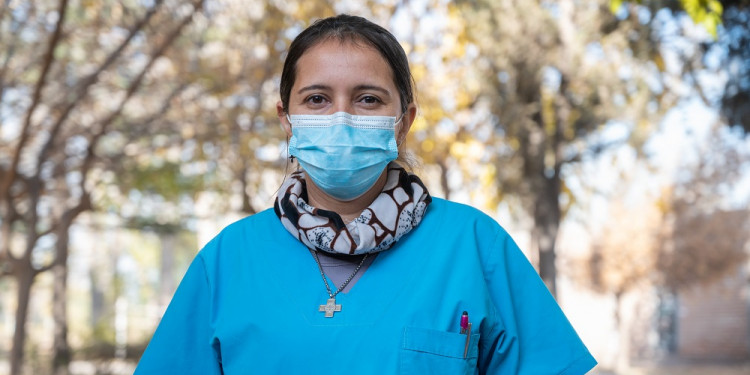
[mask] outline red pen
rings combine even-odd
[[[468,315],[467,311],[463,311],[460,321],[460,332],[461,334],[465,334],[468,327],[469,322],[468,319]]]
[[[469,322],[468,316],[468,312],[464,311],[461,316],[460,325],[461,328],[460,333],[462,334],[466,334],[466,339],[464,353],[464,358],[467,357],[471,334],[472,323]]]

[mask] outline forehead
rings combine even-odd
[[[393,73],[391,67],[378,50],[364,41],[346,40],[341,40],[337,38],[329,38],[318,43],[309,48],[298,60],[296,68],[295,86],[312,81],[330,81],[353,80],[366,81],[371,80],[378,81],[382,84],[389,83],[393,86]]]

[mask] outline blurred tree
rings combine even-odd
[[[615,365],[619,372],[624,372],[629,365],[631,340],[629,323],[623,319],[625,315],[623,302],[626,295],[635,290],[653,285],[657,259],[656,249],[660,233],[662,216],[652,200],[645,203],[633,204],[632,197],[627,197],[626,189],[633,188],[635,180],[629,178],[613,195],[613,200],[608,211],[607,220],[601,232],[595,236],[590,256],[581,263],[572,268],[578,279],[598,293],[614,296],[614,322],[619,344]]]
[[[702,25],[714,40],[701,43],[700,48],[687,51],[680,57],[686,61],[683,65],[686,75],[698,76],[701,70],[708,70],[720,76],[725,75],[724,88],[718,94],[718,98],[707,97],[703,91],[711,91],[714,82],[695,82],[695,86],[700,92],[707,104],[721,108],[721,112],[728,126],[740,126],[746,134],[750,132],[750,110],[746,104],[750,99],[750,0],[638,0],[632,2],[645,5],[653,12],[666,10],[675,13],[683,12],[697,24]],[[623,5],[623,0],[612,0],[610,4],[613,11],[617,12]],[[678,28],[678,32],[685,31]]]
[[[750,212],[746,209],[730,210],[716,209],[709,212],[697,212],[685,199],[676,199],[671,202],[671,211],[667,218],[667,235],[659,253],[658,266],[662,278],[661,282],[671,291],[679,291],[695,284],[708,283],[725,275],[746,260],[748,255],[745,248],[750,240],[748,223],[750,223]]]
[[[11,359],[11,375],[21,374],[26,336],[25,326],[32,286],[37,275],[52,269],[56,279],[53,305],[55,322],[55,373],[65,373],[71,356],[67,343],[66,290],[69,229],[77,217],[92,208],[91,194],[102,166],[101,162],[111,150],[104,143],[123,141],[123,130],[134,124],[145,130],[160,116],[175,86],[158,82],[161,77],[153,73],[168,64],[165,53],[204,5],[202,0],[187,3],[155,0],[146,7],[135,1],[75,2],[61,1],[3,2],[0,21],[2,40],[0,79],[0,128],[3,132],[0,149],[4,157],[0,167],[0,203],[2,239],[0,254],[3,274],[13,276],[17,283],[18,299]]]
[[[726,51],[721,60],[717,65],[720,70],[727,73],[727,78],[720,99],[720,107],[726,123],[731,126],[738,126],[742,128],[747,136],[750,132],[750,86],[750,1],[739,1],[727,2],[722,18],[723,31],[714,48]],[[705,59],[711,59],[709,53]]]
[[[717,35],[717,30],[721,22],[722,15],[725,4],[738,3],[738,1],[700,0],[636,0],[630,2],[640,4],[644,4],[648,5],[654,9],[666,8],[675,11],[684,10],[694,23],[703,26],[715,39]],[[614,14],[619,11],[622,6],[626,1],[622,0],[611,0],[609,5]]]
[[[422,7],[406,2],[399,4],[393,12],[392,28],[407,52],[416,88],[420,114],[412,126],[409,136],[410,149],[416,152],[425,165],[437,167],[439,172],[440,191],[445,199],[450,199],[453,189],[459,188],[470,193],[473,202],[493,211],[497,205],[496,195],[487,192],[494,187],[494,167],[491,162],[490,155],[485,149],[492,134],[486,111],[478,111],[476,102],[480,91],[479,77],[476,73],[475,62],[478,52],[477,48],[471,44],[467,34],[470,24],[454,7],[446,6],[442,1],[431,1]],[[491,197],[488,201],[480,202],[481,197]],[[432,194],[441,194],[434,188]]]
[[[716,131],[700,151],[700,159],[692,166],[686,166],[678,176],[674,186],[666,190],[659,203],[664,213],[662,233],[657,253],[657,267],[659,274],[658,283],[674,293],[694,285],[708,283],[736,270],[737,266],[747,259],[750,241],[750,211],[747,207],[747,197],[742,197],[735,187],[743,177],[742,171],[750,166],[750,154],[727,141],[720,131]],[[743,203],[731,203],[738,200]]]
[[[679,93],[671,92],[664,81],[668,79],[654,27],[659,23],[652,14],[634,9],[618,18],[611,13],[608,1],[578,3],[566,0],[558,2],[471,1],[458,3],[464,18],[471,21],[469,36],[480,52],[476,63],[483,72],[483,95],[492,114],[498,143],[496,165],[500,194],[520,196],[523,206],[533,220],[532,239],[538,254],[539,273],[553,294],[556,290],[555,244],[560,223],[568,207],[577,201],[565,184],[564,170],[568,164],[592,157],[610,145],[628,142],[639,149],[662,114],[678,100]],[[630,133],[620,137],[602,137],[600,130],[616,122],[627,125]]]
[[[718,127],[697,153],[698,160],[686,160],[675,177],[675,181],[657,197],[639,197],[634,194],[638,181],[644,181],[641,165],[621,173],[618,185],[607,198],[610,202],[603,229],[595,232],[590,255],[582,259],[571,268],[577,279],[597,292],[614,295],[615,301],[615,322],[621,337],[617,363],[619,369],[626,367],[629,361],[629,330],[621,325],[622,301],[626,294],[641,287],[654,287],[672,296],[693,285],[709,283],[733,271],[748,258],[747,246],[750,242],[750,214],[746,202],[748,196],[743,197],[736,187],[742,176],[741,170],[750,166],[750,155],[735,142],[738,136]]]

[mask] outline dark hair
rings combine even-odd
[[[342,14],[337,16],[318,20],[299,34],[292,42],[285,60],[280,83],[280,94],[284,112],[288,112],[291,91],[296,79],[296,68],[297,62],[306,51],[320,42],[333,38],[343,41],[363,42],[375,48],[383,57],[391,68],[395,85],[399,91],[401,108],[404,113],[408,105],[414,101],[413,86],[413,80],[405,52],[394,36],[384,28],[361,17]]]

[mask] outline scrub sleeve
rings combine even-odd
[[[533,267],[508,234],[501,227],[490,252],[485,274],[490,296],[499,316],[489,336],[493,341],[484,345],[479,362],[481,374],[556,374],[573,375],[584,374],[595,366],[596,362],[587,349]]]
[[[223,374],[220,364],[218,341],[212,338],[211,315],[211,298],[207,275],[203,258],[199,255],[192,262],[175,293],[171,302],[139,363],[134,375],[157,374],[202,374],[206,375]]]

